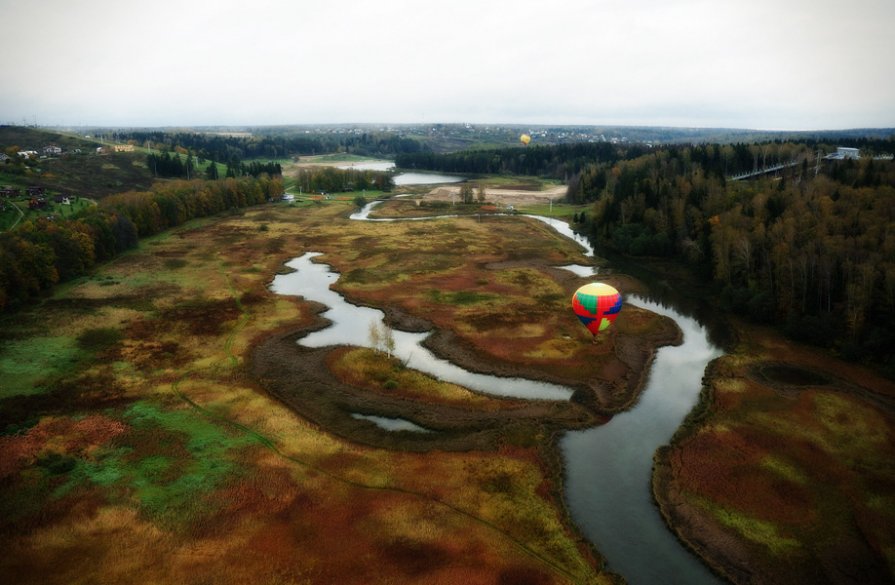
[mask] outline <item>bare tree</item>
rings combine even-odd
[[[375,321],[371,321],[369,329],[369,337],[371,345],[375,350],[386,353],[388,358],[391,358],[396,348],[396,344],[393,331],[391,327],[385,323],[378,323]]]

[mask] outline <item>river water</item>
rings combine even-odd
[[[566,432],[560,443],[565,469],[565,498],[574,522],[607,560],[608,567],[633,585],[666,584],[697,585],[721,582],[693,554],[686,550],[668,529],[653,502],[650,489],[653,453],[667,442],[699,399],[701,380],[708,362],[723,353],[699,318],[700,312],[678,301],[684,297],[675,294],[661,295],[670,287],[654,285],[648,275],[636,275],[650,286],[650,298],[626,296],[628,302],[674,319],[684,334],[682,346],[659,348],[645,388],[638,402],[630,409],[613,417],[609,423],[587,430]],[[286,264],[297,271],[276,277],[271,287],[277,293],[299,295],[331,307],[322,315],[333,322],[333,326],[304,337],[298,343],[313,347],[340,344],[369,346],[369,323],[380,323],[384,313],[375,309],[351,305],[329,287],[339,277],[324,264],[313,262],[314,253],[309,253]],[[503,378],[471,373],[433,355],[420,344],[428,334],[394,331],[397,357],[408,362],[408,366],[474,390],[497,395],[550,400],[568,400],[572,390],[560,386],[516,378]],[[574,233],[565,221],[530,215],[581,244],[585,256],[595,255],[590,242]],[[372,421],[384,428],[408,428],[409,420]],[[585,277],[596,270],[584,264],[563,267]],[[366,220],[375,203],[352,215],[353,220]]]
[[[722,354],[721,350],[711,342],[703,325],[668,306],[631,295],[628,300],[639,306],[674,319],[684,334],[683,345],[660,348],[653,363],[648,382],[637,404],[629,410],[614,416],[607,424],[590,429],[567,432],[560,443],[566,469],[565,488],[566,501],[574,520],[585,535],[606,558],[610,569],[621,574],[632,584],[671,584],[692,585],[720,582],[695,556],[687,551],[667,528],[652,500],[651,487],[652,458],[658,447],[667,443],[698,400],[703,373],[708,362]]]
[[[434,173],[412,172],[403,172],[394,175],[393,180],[396,186],[404,186],[451,183],[462,182],[466,178],[455,175],[447,175]],[[364,161],[366,162],[350,163],[338,166],[341,169],[349,169],[362,171],[366,170],[375,171],[390,171],[395,169],[395,163],[390,161]]]

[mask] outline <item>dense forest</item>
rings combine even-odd
[[[186,149],[202,159],[225,163],[236,164],[244,160],[261,158],[279,159],[300,155],[310,155],[337,152],[343,152],[376,157],[389,157],[400,153],[421,151],[423,147],[419,141],[386,132],[372,132],[337,134],[244,135],[219,134],[187,132],[139,131],[122,132],[117,130],[114,134],[100,135],[106,138],[121,141],[132,141],[141,145],[150,145],[154,148],[167,150]]]
[[[398,156],[399,166],[463,173],[532,174],[566,179],[570,203],[591,205],[586,213],[576,214],[579,229],[588,232],[604,246],[628,255],[673,257],[715,283],[719,301],[725,309],[759,322],[775,325],[794,338],[832,348],[848,358],[874,361],[895,375],[895,162],[865,156],[859,160],[827,160],[819,156],[835,148],[812,141],[776,143],[678,146],[653,148],[598,143],[464,152],[445,155],[422,154]],[[895,139],[853,139],[850,143],[878,153],[895,152]],[[732,181],[730,176],[779,164],[792,165],[751,181]]]
[[[57,284],[85,274],[97,263],[106,261],[135,246],[139,239],[181,224],[191,219],[212,215],[224,211],[263,203],[281,195],[283,190],[281,180],[262,176],[258,178],[227,179],[216,181],[172,181],[155,184],[149,192],[131,192],[111,196],[69,219],[40,219],[23,223],[12,230],[0,233],[0,311],[12,309],[49,291]]]
[[[219,179],[219,172],[217,166],[213,161],[208,163],[204,170],[197,172],[197,160],[189,150],[182,156],[165,151],[157,154],[151,152],[147,157],[147,166],[155,177],[170,178],[196,178],[201,171],[209,179]],[[282,176],[282,169],[280,163],[252,161],[248,163],[231,161],[226,163],[225,178],[247,176],[258,177],[263,174],[274,176]]]
[[[590,164],[571,180],[571,195],[575,201],[594,202],[583,228],[608,247],[630,255],[673,256],[715,280],[722,307],[760,322],[776,325],[794,338],[836,349],[849,359],[871,359],[888,368],[889,376],[895,376],[895,184],[895,162],[867,159],[816,162],[807,160],[776,175],[753,181],[727,182],[719,171],[725,146],[668,149],[613,164]],[[779,145],[783,149],[797,154],[805,145]]]
[[[473,150],[442,154],[427,152],[398,154],[395,159],[397,167],[405,169],[422,169],[459,174],[498,174],[531,175],[567,179],[588,164],[595,162],[610,163],[627,158],[632,158],[650,152],[646,145],[617,146],[606,142],[598,143],[582,143],[522,148],[518,147],[490,150]]]

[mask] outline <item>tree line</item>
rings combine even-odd
[[[702,272],[716,283],[722,307],[752,319],[777,326],[794,338],[836,349],[845,357],[872,360],[884,365],[895,361],[895,162],[869,159],[822,162],[820,168],[806,161],[777,175],[754,181],[726,182],[718,164],[724,160],[726,147],[702,146],[662,149],[632,160],[589,164],[570,180],[570,197],[576,202],[592,202],[592,209],[581,226],[605,246],[629,255],[672,256]],[[805,144],[779,145],[782,158],[804,150]],[[754,163],[755,148],[749,147]]]
[[[326,193],[374,190],[389,192],[394,188],[394,184],[391,173],[378,171],[347,169],[340,169],[332,167],[313,167],[300,169],[296,178],[296,185],[305,193]]]
[[[338,152],[352,153],[365,156],[388,157],[401,153],[419,152],[425,148],[421,142],[389,132],[369,132],[345,134],[299,134],[295,133],[282,135],[266,134],[246,136],[188,132],[140,131],[116,132],[107,138],[147,144],[160,150],[174,151],[179,148],[191,151],[200,159],[237,164],[243,160],[260,158],[277,159],[300,155],[311,155]]]
[[[0,233],[0,311],[14,309],[47,293],[57,284],[87,274],[96,264],[104,262],[137,245],[139,239],[182,224],[191,219],[208,216],[224,211],[263,203],[279,197],[283,191],[281,179],[262,176],[258,178],[245,177],[213,181],[174,181],[156,184],[147,192],[130,192],[112,196],[68,219],[41,218],[23,223],[12,230]]]
[[[147,166],[155,177],[170,178],[184,178],[189,179],[197,177],[197,165],[191,151],[187,151],[182,158],[178,153],[172,154],[166,150],[157,154],[151,153],[147,155]],[[263,174],[279,176],[283,173],[280,163],[255,161],[247,162],[228,161],[226,166],[225,177],[230,178],[244,176],[258,177]],[[204,171],[205,177],[212,180],[220,178],[216,162],[210,161]]]
[[[597,161],[609,163],[642,155],[650,150],[646,145],[630,145],[622,146],[604,142],[551,145],[544,145],[485,150],[472,150],[443,154],[424,152],[399,154],[395,159],[397,167],[411,169],[421,169],[460,174],[502,174],[539,176],[565,179],[578,172],[586,165]]]
[[[821,157],[835,147],[813,136],[796,142],[779,140],[756,143],[677,145],[658,148],[602,143],[470,151],[447,154],[422,153],[397,156],[398,166],[461,173],[531,174],[566,179],[569,203],[591,205],[591,210],[576,217],[577,224],[605,246],[631,256],[672,256],[715,282],[722,307],[751,319],[777,326],[794,338],[832,348],[851,359],[868,359],[884,366],[895,362],[895,163],[866,155],[895,152],[895,138],[852,138],[840,144],[861,147],[864,159],[829,161]],[[731,181],[732,175],[795,162],[775,175],[752,181]],[[895,378],[895,366],[888,365],[888,374]]]
[[[606,178],[599,173],[619,161],[636,159],[652,152],[662,152],[676,158],[684,157],[690,162],[699,164],[702,171],[723,181],[730,176],[796,160],[807,162],[812,159],[817,145],[813,143],[797,143],[776,141],[754,144],[739,143],[722,145],[670,146],[654,148],[644,144],[614,144],[607,142],[548,145],[442,153],[424,152],[403,154],[396,156],[396,165],[401,168],[418,169],[471,175],[480,174],[528,175],[560,179],[570,183],[569,201],[576,203],[586,202],[602,189]]]

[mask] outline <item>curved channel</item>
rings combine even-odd
[[[636,405],[628,411],[616,415],[607,423],[598,427],[565,433],[560,445],[565,464],[565,496],[572,517],[584,534],[606,558],[610,569],[623,575],[630,584],[698,585],[721,583],[696,557],[686,550],[668,529],[652,499],[651,480],[653,455],[659,447],[667,443],[698,400],[704,373],[707,363],[723,353],[710,341],[705,326],[671,307],[631,295],[630,299],[634,304],[674,319],[685,335],[681,345],[660,348],[654,360],[646,386]]]
[[[381,329],[384,324],[384,313],[376,309],[351,304],[330,287],[340,276],[327,265],[313,261],[320,253],[310,252],[287,263],[295,272],[276,276],[270,289],[279,294],[301,296],[308,300],[320,302],[329,308],[320,315],[333,323],[328,327],[300,338],[299,343],[307,347],[323,347],[343,344],[367,347],[372,347],[370,336],[371,325]],[[416,333],[394,330],[393,335],[395,343],[394,355],[409,367],[476,391],[499,396],[529,399],[556,400],[568,400],[574,391],[563,386],[521,378],[499,377],[470,372],[446,360],[437,357],[421,344],[430,333]]]
[[[627,301],[675,320],[685,335],[681,346],[660,348],[655,356],[645,389],[637,403],[602,426],[565,433],[560,443],[565,469],[565,497],[573,520],[606,559],[610,569],[620,574],[631,584],[712,584],[720,582],[668,529],[653,502],[650,490],[653,455],[659,447],[667,443],[697,402],[705,369],[708,363],[722,353],[699,318],[688,316],[672,297],[665,303],[631,295]],[[289,293],[314,298],[330,307],[343,303],[353,312],[354,331],[336,336],[332,333],[344,319],[331,314],[332,308],[323,315],[338,324],[305,337],[300,343],[317,346],[344,343],[363,345],[367,335],[357,330],[357,323],[363,323],[365,332],[371,319],[382,318],[381,311],[348,304],[328,286],[339,276],[306,256],[288,264],[295,269],[299,260],[318,267],[323,280],[312,287],[326,290],[327,295],[312,297],[307,290]],[[410,366],[479,391],[496,393],[497,383],[508,379],[470,373],[433,355],[418,344],[427,335],[395,331],[396,345]],[[542,221],[581,245],[585,256],[594,256],[594,249],[586,239],[576,234],[566,222],[541,216],[526,216]],[[368,215],[378,202],[373,202],[350,217],[356,220],[371,220]],[[567,399],[572,390],[556,385],[552,399]],[[441,362],[437,368],[426,369],[431,360]],[[525,382],[519,378],[511,380],[510,386]],[[527,396],[511,391],[502,395]],[[407,221],[402,219],[381,219],[376,221]],[[356,311],[369,312],[362,318]],[[465,379],[467,374],[481,379]],[[536,393],[527,397],[544,398]],[[287,280],[290,275],[276,277]]]

